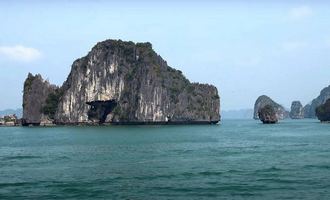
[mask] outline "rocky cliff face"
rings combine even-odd
[[[305,105],[303,109],[304,111],[304,118],[312,118],[311,115],[312,117],[311,110],[311,106],[312,105],[308,104],[306,105]]]
[[[277,118],[278,119],[282,119],[287,118],[289,114],[284,108],[284,107],[275,102],[269,97],[265,95],[259,96],[255,103],[254,108],[254,119],[259,119],[258,113],[260,109],[266,106],[267,105],[272,106],[276,114]]]
[[[183,76],[182,72],[169,67],[166,62],[158,55],[154,52],[150,43],[140,43],[126,42],[114,40],[107,40],[94,46],[88,55],[77,60],[73,63],[71,71],[67,79],[63,85],[55,94],[49,110],[53,111],[56,104],[56,110],[54,116],[55,123],[60,124],[74,124],[85,123],[89,124],[118,123],[165,123],[169,122],[174,123],[217,123],[220,119],[220,99],[216,87],[205,84],[191,83]]]
[[[265,124],[273,124],[278,122],[278,115],[276,113],[274,109],[276,107],[269,105],[267,105],[259,109],[258,114],[259,119]]]
[[[304,117],[304,109],[300,101],[293,101],[291,105],[290,118],[295,119],[303,119]]]
[[[329,99],[323,104],[322,104],[316,108],[316,115],[318,119],[322,122],[330,122],[330,99]]]
[[[311,104],[306,105],[304,109],[305,111],[305,118],[314,118],[316,117],[315,112],[316,108],[321,105],[325,103],[329,98],[330,100],[330,86],[328,86],[321,91],[319,96],[312,101]]]
[[[27,78],[24,83],[23,104],[23,111],[22,124],[25,125],[38,125],[45,119],[47,119],[47,115],[43,114],[42,110],[46,103],[47,98],[49,94],[53,93],[57,88],[55,85],[51,85],[48,81],[43,80],[42,76],[38,74],[34,76],[30,73],[29,73]]]

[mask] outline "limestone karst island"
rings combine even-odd
[[[303,106],[299,100],[292,101],[290,111],[287,111],[283,106],[276,102],[268,96],[264,95],[259,96],[255,102],[254,106],[254,110],[253,117],[255,120],[259,120],[266,124],[271,124],[279,122],[279,120],[290,118],[295,120],[300,119],[316,118],[322,122],[330,122],[330,86],[329,86],[322,89],[319,95],[309,103]]]
[[[158,1],[144,0],[59,0],[55,1],[35,0],[0,0],[0,95],[0,200],[222,200],[330,200],[330,1],[296,0],[249,0]]]
[[[22,125],[46,125],[59,124],[63,125],[88,124],[214,124],[220,122],[220,98],[216,87],[208,84],[191,83],[181,72],[167,65],[166,61],[153,50],[151,43],[136,43],[117,40],[106,40],[95,45],[87,56],[77,59],[72,65],[71,72],[62,86],[53,85],[43,79],[41,75],[35,75],[29,74],[24,84]]]
[[[141,43],[127,42],[120,40],[108,40],[97,43],[87,55],[74,61],[70,73],[62,86],[56,86],[43,79],[40,74],[33,75],[29,73],[24,83],[23,100],[23,115],[21,119],[14,115],[8,115],[0,119],[0,125],[11,126],[21,125],[26,126],[77,125],[137,124],[217,124],[220,120],[220,99],[217,88],[212,85],[196,83],[192,83],[185,77],[181,71],[168,66],[166,61],[152,49],[151,43]],[[293,101],[291,105],[291,111],[287,111],[284,107],[265,95],[259,96],[254,105],[253,118],[267,124],[272,124],[287,118],[296,119],[317,118],[322,122],[330,121],[330,112],[328,99],[330,98],[330,85],[321,91],[319,96],[304,106],[298,101]]]

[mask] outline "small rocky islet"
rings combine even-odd
[[[265,95],[258,97],[255,103],[254,110],[254,119],[260,119],[263,123],[267,123],[267,120],[260,118],[260,112],[262,117],[268,116],[267,119],[272,115],[271,119],[273,119],[269,121],[276,123],[280,120],[282,120],[286,118],[297,119],[312,118],[316,118],[322,122],[330,122],[330,109],[328,109],[330,102],[330,86],[329,86],[321,90],[320,95],[313,100],[312,100],[310,104],[303,106],[300,101],[293,101],[291,105],[291,112],[286,111],[284,107],[274,101],[269,97]],[[269,112],[270,108],[271,106],[274,112]],[[265,106],[269,108],[265,110],[262,110]],[[261,113],[265,112],[265,114]]]
[[[291,119],[303,119],[304,117],[304,109],[300,101],[293,101],[291,105],[291,110],[289,115]]]
[[[274,115],[276,115],[276,118],[281,120],[286,118],[290,115],[289,114],[285,109],[284,107],[277,103],[269,97],[265,95],[261,95],[263,96],[258,97],[255,103],[254,108],[254,119],[260,119],[259,116],[259,111],[266,106],[271,106],[274,111]]]

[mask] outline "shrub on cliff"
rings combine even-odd
[[[54,119],[54,118],[58,105],[60,99],[63,94],[61,90],[60,89],[56,89],[54,92],[49,94],[46,100],[45,104],[46,105],[42,107],[42,113],[49,116],[50,119]]]

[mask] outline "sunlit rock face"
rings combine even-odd
[[[290,118],[293,119],[303,119],[304,117],[304,109],[300,101],[293,101],[291,105]]]
[[[274,101],[269,97],[265,95],[259,96],[255,103],[254,108],[254,119],[259,119],[259,115],[258,114],[259,110],[267,105],[269,105],[273,108],[275,113],[276,113],[276,118],[281,120],[286,118],[289,116],[289,112],[284,109],[284,107]]]
[[[307,104],[304,108],[304,117],[307,118],[316,118],[316,113],[315,115],[316,108],[323,104],[329,99],[330,99],[330,86],[327,87],[321,90],[320,95],[316,98],[309,104]]]
[[[118,40],[107,40],[94,46],[88,55],[77,60],[73,63],[71,71],[67,79],[61,88],[61,97],[59,100],[55,117],[55,122],[59,124],[94,123],[171,123],[217,123],[220,119],[220,98],[216,87],[207,84],[191,83],[183,76],[182,72],[169,67],[166,62],[158,55],[154,51],[150,43],[141,43],[125,42]]]

